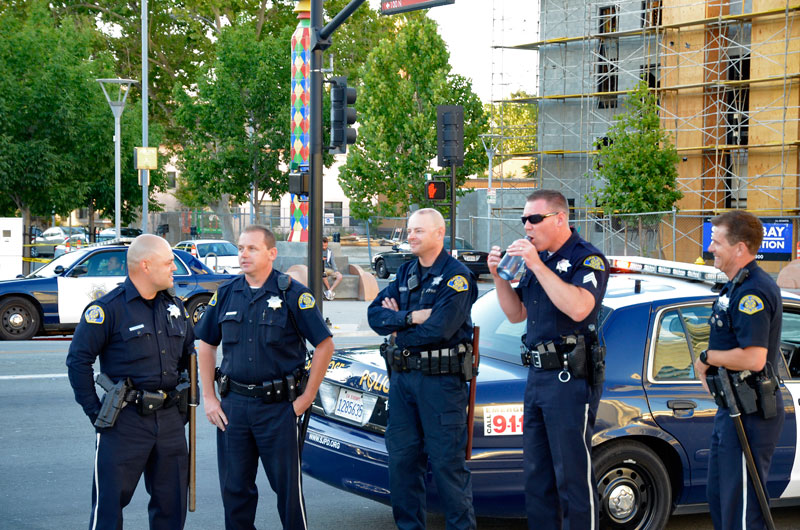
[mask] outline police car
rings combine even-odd
[[[27,340],[38,334],[68,334],[74,330],[87,304],[113,289],[125,280],[127,247],[118,244],[87,247],[63,254],[24,278],[0,282],[0,340]],[[234,276],[227,274],[217,274],[188,253],[174,249],[176,270],[173,274],[176,294],[183,300],[187,310],[195,322],[200,318],[208,302],[219,284]]]
[[[705,493],[710,438],[716,406],[694,375],[693,360],[707,346],[714,284],[728,280],[716,268],[641,258],[610,258],[612,272],[600,316],[600,336],[607,348],[607,373],[593,437],[593,461],[601,502],[601,523],[604,528],[663,528],[671,513],[707,509]],[[389,380],[377,347],[336,351],[314,405],[303,456],[303,469],[309,475],[341,489],[389,504],[390,498],[384,432],[387,424]],[[477,384],[472,453],[468,465],[472,472],[474,505],[479,516],[525,517],[522,459],[523,398],[528,368],[522,366],[519,353],[525,322],[511,324],[505,317],[492,290],[477,300],[471,316],[480,329],[480,371]],[[767,490],[775,505],[800,503],[800,454],[797,450],[800,427],[795,413],[800,395],[800,297],[784,293],[782,340],[783,363],[776,368],[783,381],[781,388],[786,409],[785,425],[773,459]],[[429,509],[441,510],[429,467],[426,477]]]

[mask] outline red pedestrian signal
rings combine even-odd
[[[446,200],[446,181],[438,180],[427,181],[425,187],[425,195],[428,200]]]

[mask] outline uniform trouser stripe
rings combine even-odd
[[[92,516],[92,530],[95,530],[97,525],[97,518],[99,506],[99,495],[100,491],[99,486],[98,461],[100,438],[101,436],[98,432],[96,435],[96,449],[94,463],[94,483],[96,495],[95,502],[94,510]]]
[[[586,477],[587,483],[587,489],[589,497],[589,502],[591,510],[591,529],[596,528],[594,496],[593,491],[593,487],[592,480],[593,482],[592,470],[591,455],[589,447],[586,444],[588,424],[589,422],[589,403],[585,404],[584,425],[584,429],[583,433],[584,445],[586,453],[587,463],[586,467],[587,473]]]
[[[745,456],[743,451],[742,456],[741,464],[742,480],[742,496],[742,512],[741,527],[743,530],[747,528],[746,520],[748,505],[747,507],[748,493],[748,481]]]
[[[299,444],[299,429],[296,422],[295,427],[296,430],[295,437],[298,441],[296,446],[297,456],[296,460],[297,464],[298,480],[297,479],[299,501],[304,528],[307,530],[307,517],[304,502],[302,483],[302,476]]]

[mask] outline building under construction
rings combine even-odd
[[[772,0],[727,1],[721,0],[625,0],[619,1],[541,0],[538,40],[513,48],[538,51],[539,66],[538,95],[519,103],[536,102],[539,108],[537,137],[538,185],[562,189],[578,208],[594,208],[589,196],[592,185],[601,186],[591,175],[597,140],[602,140],[628,93],[643,78],[656,93],[663,127],[669,131],[680,156],[678,189],[685,195],[676,206],[682,211],[708,215],[725,208],[745,208],[763,215],[797,215],[799,206],[798,162],[800,95],[800,3]],[[666,254],[681,259],[695,259],[697,248],[681,253],[680,247]],[[686,226],[686,234],[695,230]]]

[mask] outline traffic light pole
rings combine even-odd
[[[451,243],[450,252],[452,257],[454,254],[454,250],[456,247],[456,168],[455,164],[451,163],[451,185],[450,193],[451,199],[450,203]]]
[[[322,278],[322,237],[323,191],[322,172],[323,168],[322,151],[322,88],[323,83],[322,68],[322,52],[331,45],[330,37],[334,32],[365,0],[353,0],[324,27],[322,27],[322,0],[311,0],[310,27],[310,85],[309,164],[310,179],[309,216],[308,267],[309,272],[308,285],[321,310],[323,301]]]

